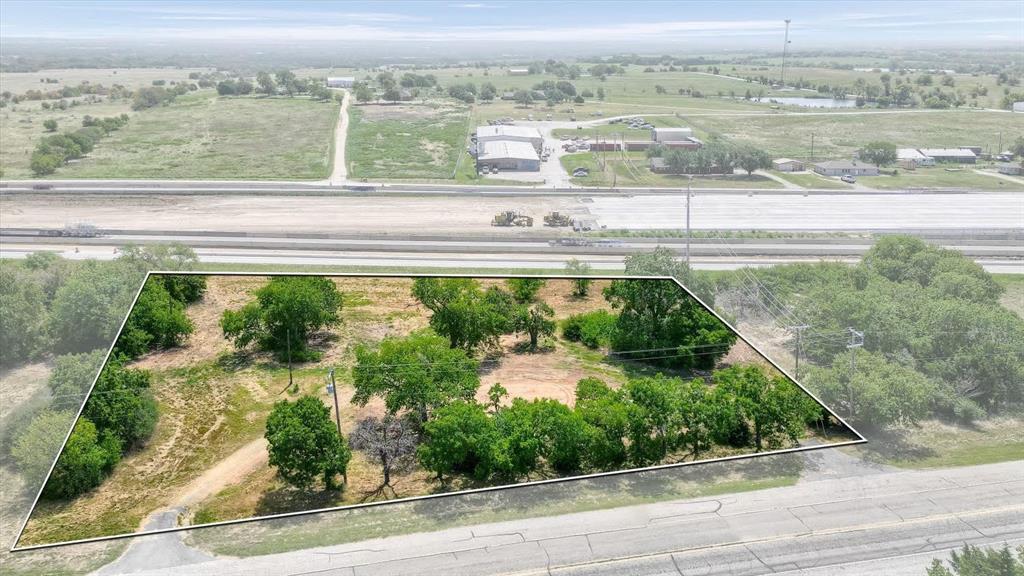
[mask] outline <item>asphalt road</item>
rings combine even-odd
[[[986,545],[1024,541],[1024,461],[943,470],[895,471],[846,462],[853,459],[836,450],[819,451],[818,476],[788,487],[726,495],[450,529],[258,557],[191,563],[179,569],[157,567],[139,574],[247,575],[263,574],[363,576],[428,574],[465,575],[613,575],[876,574],[920,576],[931,560],[967,543]]]
[[[195,248],[201,262],[217,264],[294,265],[323,266],[437,268],[473,270],[502,269],[533,269],[562,270],[569,259],[574,258],[589,263],[594,270],[622,270],[624,256],[575,255],[563,253],[526,255],[514,253],[461,254],[420,252],[339,252],[293,249],[230,248]],[[42,250],[54,251],[67,259],[87,259],[110,260],[119,256],[112,246],[85,246],[42,244],[16,244],[4,242],[0,247],[0,258],[22,258],[31,253]],[[690,260],[695,269],[714,270],[732,270],[744,267],[754,267],[797,262],[817,262],[823,258],[817,256],[695,256]],[[1014,258],[981,257],[974,259],[991,273],[1024,273],[1024,261]],[[856,262],[857,257],[829,257],[829,261]]]

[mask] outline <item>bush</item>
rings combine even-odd
[[[68,427],[74,419],[74,414],[68,411],[57,411],[43,410],[21,432],[10,452],[27,482],[33,487],[44,480],[56,455],[60,450]]]
[[[149,280],[139,296],[115,348],[115,353],[124,355],[130,358],[136,358],[157,347],[167,348],[179,345],[184,338],[193,331],[193,324],[186,314],[184,304],[172,297],[165,287],[162,278],[154,277]]]
[[[596,348],[609,346],[614,336],[617,320],[617,316],[604,310],[573,315],[562,322],[562,336],[567,340],[580,342],[591,348]]]
[[[67,442],[42,493],[44,497],[51,499],[68,499],[87,492],[100,484],[120,458],[121,446],[113,435],[98,432],[97,427],[87,418],[83,417],[79,420]]]
[[[96,378],[106,356],[106,351],[100,348],[88,353],[60,355],[55,359],[54,366],[47,382],[53,397],[52,407],[59,410],[76,410],[82,404],[84,397],[90,386]]]
[[[150,391],[149,373],[143,370],[126,368],[113,359],[102,371],[83,411],[83,416],[93,422],[101,433],[109,433],[119,440],[121,448],[129,450],[147,438],[152,434],[158,415],[156,403]]]

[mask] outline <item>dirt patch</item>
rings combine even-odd
[[[34,363],[0,371],[0,419],[4,418],[42,389],[48,380],[52,367],[47,363]]]
[[[224,337],[219,323],[224,311],[238,309],[252,300],[252,292],[269,281],[264,277],[222,276],[207,276],[207,290],[200,301],[188,307],[187,313],[194,326],[193,332],[182,345],[173,349],[150,353],[135,361],[131,366],[151,370],[159,370],[203,362],[214,359],[234,349],[232,343]]]
[[[443,115],[458,109],[449,106],[414,104],[362,104],[357,107],[362,113],[363,121],[404,120],[421,120]]]

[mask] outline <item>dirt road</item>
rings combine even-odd
[[[348,91],[341,91],[343,98],[339,114],[338,122],[335,131],[335,143],[332,173],[330,177],[330,183],[333,185],[340,185],[347,179],[347,168],[345,160],[345,151],[347,138],[348,120],[348,106],[351,99]]]

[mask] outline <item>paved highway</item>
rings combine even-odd
[[[201,262],[213,264],[299,265],[316,266],[432,268],[474,270],[509,269],[561,270],[571,257],[588,263],[596,270],[622,270],[623,256],[610,255],[606,256],[559,253],[528,255],[517,253],[464,253],[460,254],[424,252],[340,252],[293,249],[233,248],[195,248]],[[31,253],[42,250],[53,251],[68,259],[89,259],[110,260],[118,256],[112,246],[43,244],[12,244],[5,242],[0,245],[0,258],[22,258]],[[732,270],[744,267],[799,262],[815,262],[823,259],[818,256],[694,256],[691,261],[695,269],[716,270]],[[976,261],[991,273],[1024,273],[1024,261],[1017,258],[975,257]],[[856,262],[857,257],[827,257],[831,261]]]
[[[260,557],[207,561],[183,557],[184,568],[163,567],[146,561],[130,549],[119,567],[142,574],[244,575],[265,574],[357,576],[430,574],[463,575],[638,575],[852,574],[921,575],[933,557],[946,558],[948,551],[968,543],[983,545],[1024,542],[1024,461],[943,470],[895,471],[863,464],[835,449],[804,456],[817,460],[815,476],[792,486],[765,490],[475,526],[364,541]]]

